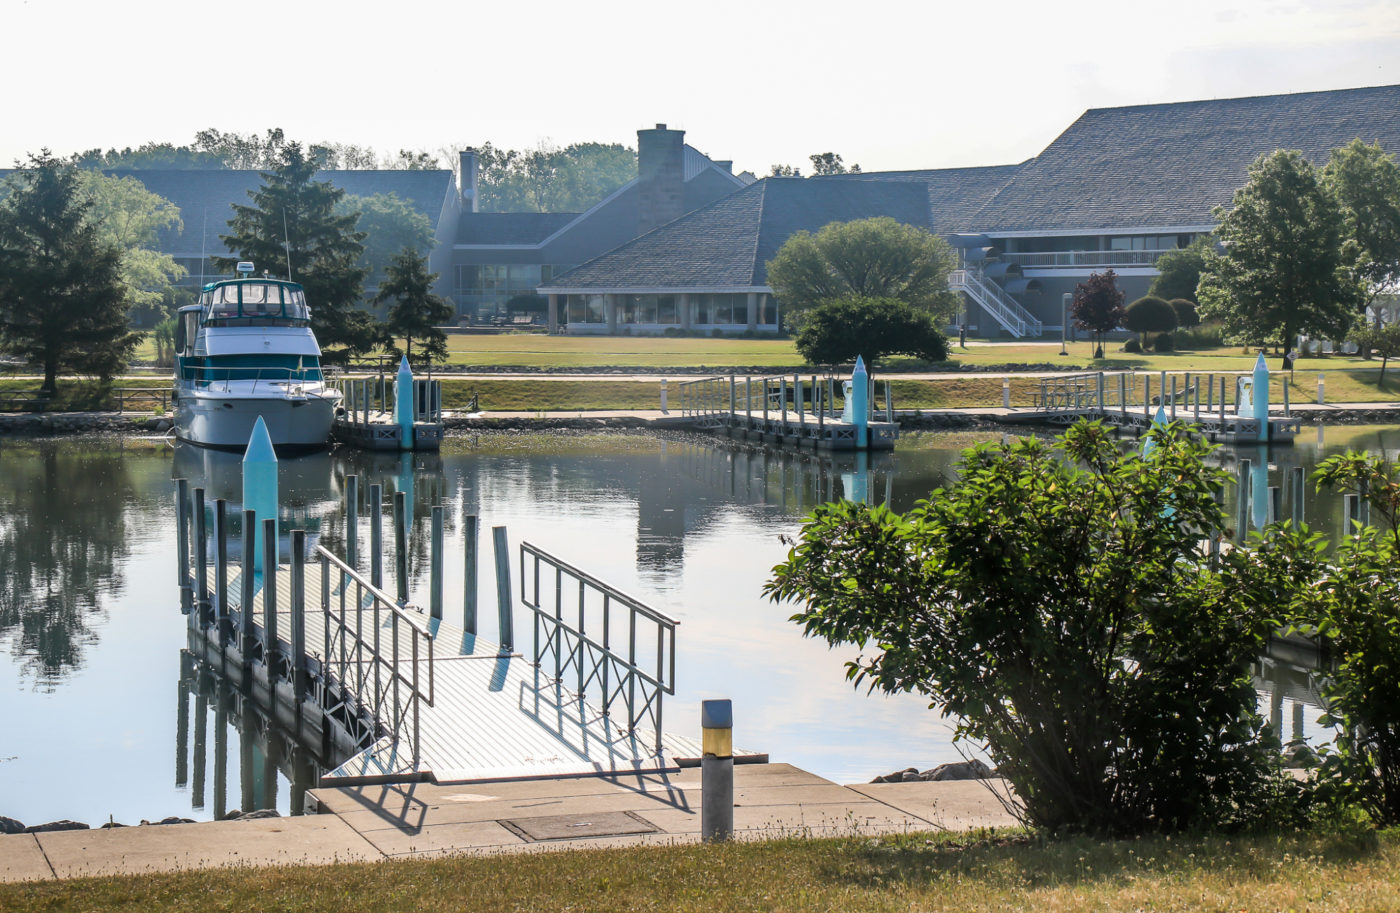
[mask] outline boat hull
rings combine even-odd
[[[275,449],[281,452],[304,451],[323,449],[329,446],[331,425],[338,399],[330,395],[290,398],[180,392],[175,409],[175,434],[178,439],[202,446],[242,452],[247,446],[258,416],[262,416]]]

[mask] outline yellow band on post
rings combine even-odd
[[[704,755],[712,756],[718,758],[727,758],[732,756],[732,728],[702,728],[702,750]]]

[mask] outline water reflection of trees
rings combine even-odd
[[[122,569],[130,550],[126,509],[133,495],[126,454],[116,447],[75,447],[71,444],[47,443],[37,445],[32,454],[12,449],[6,453],[4,473],[0,473],[0,636],[11,638],[11,650],[22,678],[32,678],[37,688],[50,691],[70,672],[83,666],[85,650],[99,639],[93,623],[103,615],[102,597],[120,592],[124,585]]]

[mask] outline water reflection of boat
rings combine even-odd
[[[341,394],[325,383],[320,364],[320,348],[310,326],[310,315],[302,286],[291,281],[245,278],[213,282],[202,290],[199,303],[181,309],[177,326],[175,377],[175,433],[179,439],[209,447],[243,450],[259,415],[263,418],[274,446],[280,450],[311,449],[328,447],[331,422]],[[253,265],[239,263],[240,273],[251,273]]]

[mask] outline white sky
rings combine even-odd
[[[663,0],[529,0],[525,2],[252,0],[232,4],[159,0],[0,0],[0,166],[46,146],[59,154],[160,141],[187,144],[200,128],[259,133],[277,125],[302,142],[342,141],[392,150],[492,143],[509,147],[593,140],[635,145],[635,130],[664,121],[705,153],[762,174],[775,162],[808,166],[808,154],[831,150],[868,170],[1006,164],[1035,155],[1087,108],[1393,84],[1400,83],[1400,3],[1395,0],[1177,0],[1162,2],[904,0],[668,3]]]

